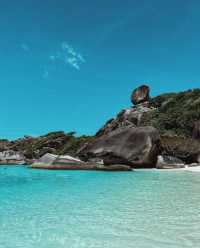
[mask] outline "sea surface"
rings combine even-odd
[[[70,171],[53,171],[33,170],[22,167],[6,167],[0,166],[0,248],[118,248],[182,248],[187,247],[200,248],[200,173],[181,171],[169,171],[141,170],[133,172],[112,173],[106,172]]]

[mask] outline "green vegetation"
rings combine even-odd
[[[162,154],[164,155],[168,155],[176,157],[183,160],[183,161],[187,163],[191,163],[194,161],[196,161],[198,156],[200,152],[200,141],[189,138],[180,137],[176,136],[172,137],[162,136],[161,139]]]
[[[176,135],[186,137],[191,137],[192,131],[193,130],[195,121],[200,120],[200,89],[195,89],[176,94],[174,93],[161,95],[152,99],[151,104],[158,108],[153,113],[150,120],[150,124],[154,126],[159,130],[161,134],[172,136]]]
[[[47,153],[59,154],[61,155],[68,154],[72,156],[75,156],[76,152],[86,143],[92,139],[92,137],[88,136],[81,136],[79,137],[75,136],[75,132],[65,133],[62,131],[58,131],[56,132],[52,132],[45,135],[39,137],[35,137],[25,136],[24,138],[16,140],[17,141],[5,142],[4,140],[0,140],[0,149],[1,151],[6,150],[11,150],[23,152],[23,153],[27,159],[31,159],[38,158],[42,156]]]
[[[179,93],[171,93],[165,94],[152,98],[149,103],[149,111],[142,112],[141,107],[135,110],[138,114],[134,115],[133,111],[133,118],[128,121],[131,122],[135,125],[142,126],[146,126],[148,125],[153,126],[158,129],[162,137],[162,149],[168,154],[172,155],[176,154],[178,157],[182,158],[188,157],[188,154],[196,156],[196,152],[199,152],[200,143],[191,139],[194,129],[194,125],[196,128],[197,139],[200,128],[197,121],[200,121],[200,88]],[[118,114],[117,119],[111,119],[98,131],[96,136],[76,136],[75,132],[66,133],[62,131],[51,132],[45,135],[38,137],[25,136],[24,138],[13,141],[9,141],[4,139],[0,139],[0,151],[11,150],[18,151],[24,154],[27,159],[36,159],[48,153],[63,155],[68,154],[72,156],[76,156],[77,152],[82,147],[89,142],[105,133],[112,131],[124,124],[124,110]]]

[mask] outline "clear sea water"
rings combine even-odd
[[[157,171],[153,170],[119,173],[76,171],[53,171],[31,170],[24,167],[0,167],[0,248],[118,248],[182,248],[187,247],[200,248],[200,173],[195,173],[183,171]]]

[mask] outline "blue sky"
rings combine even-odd
[[[123,0],[92,0],[50,0],[43,1],[35,0],[22,0],[20,1],[0,1],[0,29],[1,33],[0,46],[0,84],[1,88],[0,107],[1,118],[0,125],[0,137],[12,139],[25,135],[39,135],[54,130],[75,131],[79,134],[92,134],[103,125],[106,120],[112,117],[123,108],[131,105],[129,97],[133,89],[142,83],[148,83],[151,87],[152,96],[162,93],[199,87],[200,77],[200,31],[200,17],[199,13],[200,1],[171,0],[167,1],[155,0]]]

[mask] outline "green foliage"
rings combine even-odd
[[[21,139],[19,139],[15,141],[10,142],[5,140],[0,140],[0,151],[9,150],[13,150],[23,152],[23,153],[27,159],[36,159],[48,152],[51,153],[63,155],[68,154],[74,156],[76,155],[77,150],[81,148],[81,146],[92,139],[92,137],[88,136],[81,136],[79,137],[75,136],[75,132],[64,133],[63,131],[55,131],[57,132],[52,132],[42,136],[38,137],[31,137],[27,136]]]
[[[71,154],[69,155],[75,156],[77,152],[83,145],[87,143],[93,139],[93,137],[89,136],[84,136],[76,137],[72,136],[64,146],[64,147],[61,148],[58,154],[62,155],[67,154]]]
[[[151,124],[157,128],[162,134],[179,135],[187,137],[190,137],[194,126],[195,121],[200,120],[200,89],[196,89],[176,94],[175,93],[162,95],[151,100],[154,106],[159,106],[157,111],[152,115]]]
[[[164,155],[167,155],[174,156],[181,159],[186,162],[190,163],[191,162],[196,159],[200,151],[200,141],[189,138],[182,137],[178,136],[168,137],[170,136],[162,136],[161,139],[161,147]]]

